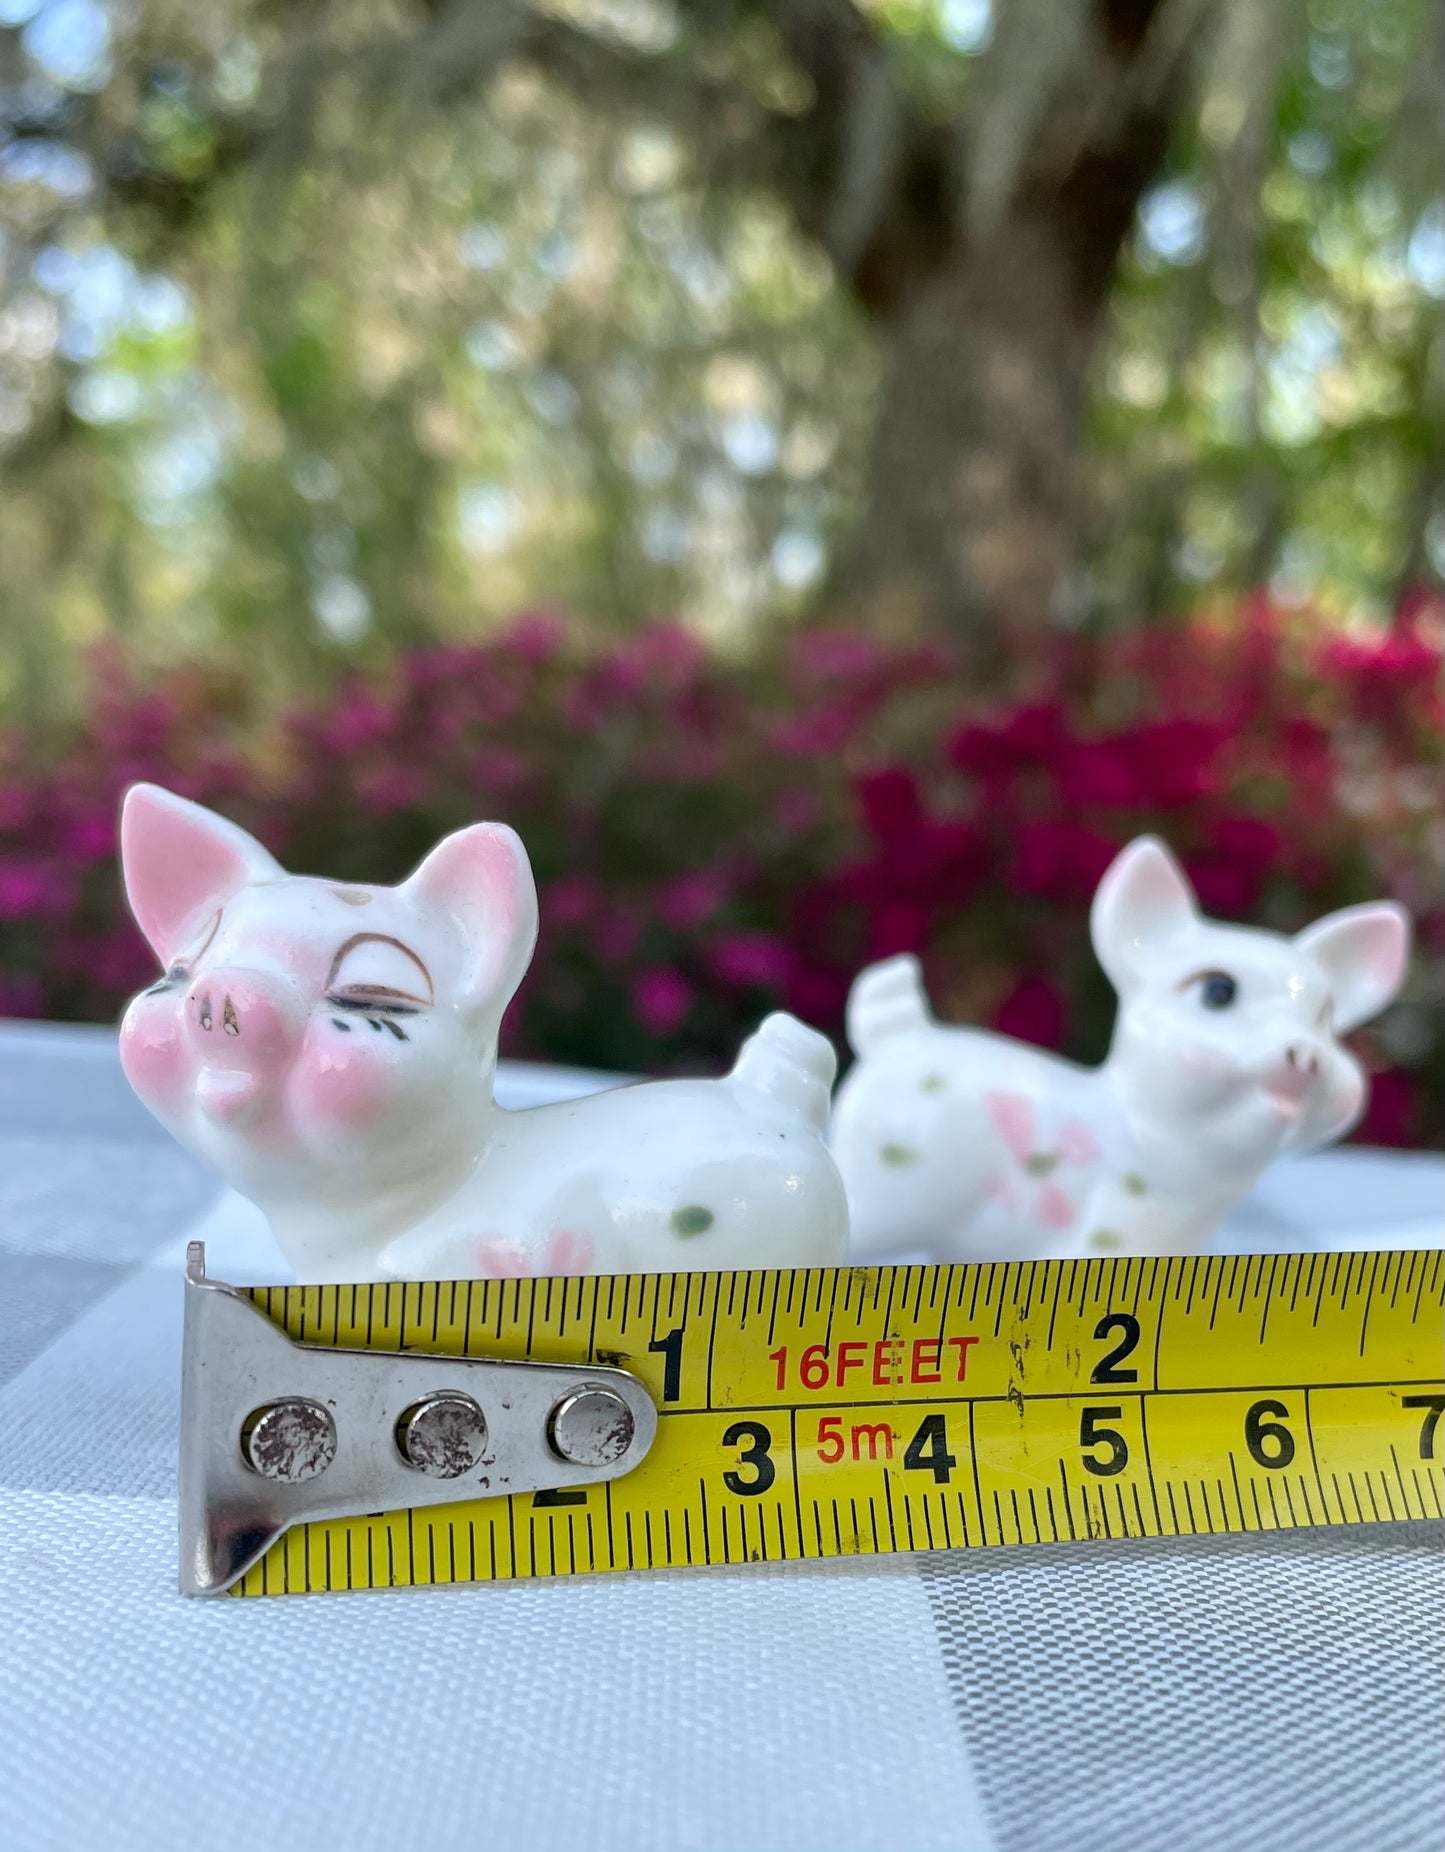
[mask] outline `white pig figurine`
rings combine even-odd
[[[1111,1049],[1102,1067],[1090,1070],[997,1035],[939,1024],[931,1015],[914,957],[895,957],[861,973],[850,996],[847,1031],[858,1058],[836,1098],[831,1140],[849,1195],[854,1259],[868,1261],[919,1249],[950,1261],[1197,1250],[1275,1157],[1336,1139],[1357,1119],[1365,1098],[1364,1074],[1337,1038],[1382,1010],[1398,991],[1408,955],[1408,917],[1391,902],[1357,906],[1329,915],[1292,937],[1203,918],[1184,872],[1162,842],[1146,837],[1128,844],[1105,873],[1093,902],[1092,944],[1120,999]]]
[[[725,1077],[641,1084],[524,1112],[505,1112],[492,1099],[499,1021],[530,960],[537,927],[536,893],[525,848],[509,827],[483,822],[445,838],[399,887],[365,886],[289,875],[258,842],[229,821],[153,785],[135,785],[124,800],[120,848],[128,900],[165,973],[128,1006],[121,1032],[122,1063],[135,1091],[165,1126],[261,1208],[301,1281],[437,1278],[839,1264],[846,1254],[847,1210],[840,1179],[822,1139],[836,1059],[830,1043],[785,1014],[768,1017]]]

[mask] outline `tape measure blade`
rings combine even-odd
[[[309,1343],[620,1365],[644,1380],[660,1411],[658,1439],[638,1469],[604,1485],[297,1527],[245,1576],[236,1592],[254,1594],[1056,1542],[1243,1532],[1442,1516],[1442,1257],[1439,1250],[1231,1256],[259,1289],[252,1297],[281,1328]]]

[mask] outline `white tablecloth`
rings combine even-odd
[[[0,1030],[0,1852],[552,1852],[927,1852],[1438,1852],[1445,1838],[1439,1533],[1425,1524],[1267,1536],[975,1552],[967,1556],[724,1570],[265,1602],[186,1602],[176,1595],[173,1491],[183,1242],[204,1234],[212,1275],[242,1280],[286,1277],[263,1226],[162,1135],[126,1091],[104,1032]],[[1442,1161],[1350,1150],[1279,1167],[1219,1239],[1234,1249],[1439,1243]],[[511,1105],[597,1082],[555,1071],[510,1069],[498,1089]]]

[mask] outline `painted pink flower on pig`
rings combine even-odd
[[[789,1016],[770,1016],[723,1079],[654,1083],[518,1114],[501,1111],[492,1098],[498,1025],[530,958],[538,924],[532,874],[522,842],[504,824],[480,823],[444,839],[399,887],[358,886],[292,875],[237,825],[152,785],[129,791],[121,820],[122,861],[132,910],[162,965],[162,976],[130,1004],[121,1029],[122,1062],[135,1090],[170,1130],[261,1206],[302,1279],[460,1277],[838,1262],[844,1255],[847,1213],[840,1180],[821,1139],[835,1059],[830,1045]]]

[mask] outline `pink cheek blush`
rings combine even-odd
[[[190,1065],[181,1035],[178,1009],[163,998],[139,999],[127,1012],[121,1027],[119,1043],[122,1068],[136,1093],[147,1104],[160,1109],[173,1109],[181,1105],[193,1086]]]
[[[328,1020],[318,1023],[299,1057],[288,1094],[296,1119],[309,1126],[330,1125],[345,1131],[360,1131],[375,1123],[394,1101],[396,1090],[392,1067],[383,1049],[371,1046],[372,1038],[338,1032]]]

